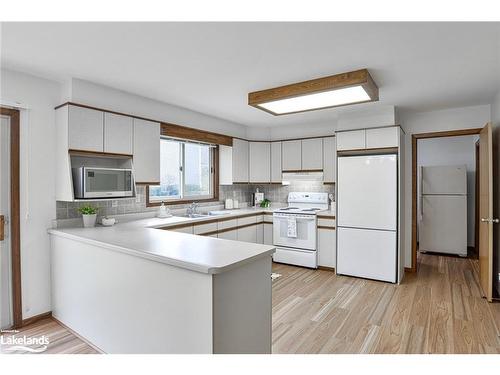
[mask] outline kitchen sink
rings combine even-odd
[[[203,218],[211,216],[208,214],[183,214],[185,215],[180,215],[178,216],[189,218]]]

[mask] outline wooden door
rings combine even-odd
[[[480,284],[484,295],[488,301],[492,301],[493,273],[493,226],[494,222],[493,215],[493,170],[492,161],[493,157],[492,138],[492,127],[490,122],[480,131],[479,160],[480,165],[479,172],[479,214],[480,218],[479,229],[479,270]]]

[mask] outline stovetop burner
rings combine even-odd
[[[297,210],[300,208],[296,207],[286,207],[279,210],[285,211],[292,210]]]
[[[303,211],[308,212],[313,211],[318,211],[322,209],[319,208],[308,208],[300,210]]]

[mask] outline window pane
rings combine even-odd
[[[185,167],[184,176],[185,180],[184,187],[184,196],[210,196],[210,147],[208,146],[185,143]]]
[[[181,176],[180,172],[181,160],[180,156],[181,144],[179,142],[162,139],[161,141],[160,156],[160,186],[150,186],[150,200],[173,199],[179,199],[181,196]]]

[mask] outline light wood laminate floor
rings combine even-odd
[[[273,264],[273,271],[283,275],[273,282],[273,353],[500,353],[500,303],[491,304],[481,297],[477,275],[478,260],[420,254],[418,274],[407,273],[402,285],[397,285],[336,275],[330,271],[314,270],[278,264]],[[47,334],[51,342],[46,353],[97,353],[94,349],[53,320],[49,319],[24,328],[17,335],[37,336]]]
[[[481,297],[477,274],[477,260],[426,254],[419,254],[418,274],[407,273],[401,286],[379,282],[335,275],[327,271],[317,271],[277,264],[273,267],[273,271],[282,274],[273,284],[273,353],[500,353],[500,303],[490,304]]]

